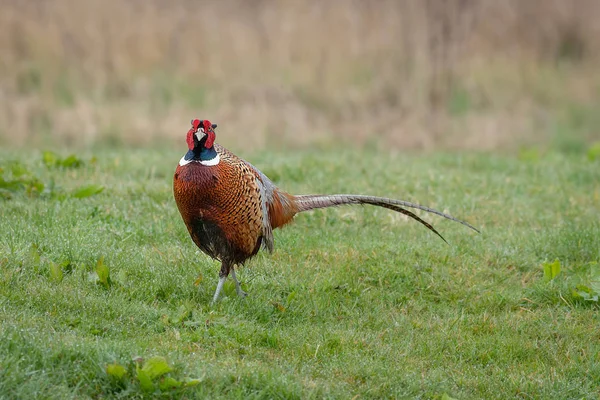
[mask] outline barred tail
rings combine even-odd
[[[386,208],[406,215],[414,219],[422,224],[432,231],[447,243],[443,236],[431,225],[413,213],[401,207],[406,207],[418,209],[438,215],[450,220],[460,223],[478,232],[480,231],[468,223],[436,210],[421,205],[400,200],[372,196],[345,194],[338,194],[336,195],[303,195],[295,196],[295,200],[299,212],[307,211],[319,208],[323,208],[354,204],[367,204]]]

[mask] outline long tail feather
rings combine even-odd
[[[447,243],[443,236],[429,224],[413,213],[401,207],[406,207],[418,209],[438,215],[450,220],[460,223],[479,233],[479,230],[468,223],[441,212],[434,209],[417,204],[401,200],[372,196],[345,194],[337,194],[335,195],[303,195],[295,196],[296,203],[300,212],[321,208],[333,207],[337,206],[353,204],[367,204],[386,208],[406,215],[414,219],[422,224],[432,231]]]
[[[380,205],[383,207],[401,213],[410,217],[424,225],[426,227],[433,232],[438,236],[447,244],[449,244],[445,238],[430,224],[425,221],[412,212],[397,206],[387,205]]]

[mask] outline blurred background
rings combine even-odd
[[[182,145],[191,118],[207,118],[219,124],[219,142],[237,148],[325,146],[341,143],[403,149],[455,149],[502,150],[538,146],[574,152],[600,139],[600,0],[326,0],[226,0],[216,1],[168,0],[0,0],[0,145],[5,146],[44,146],[149,145],[170,142]]]

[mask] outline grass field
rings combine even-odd
[[[480,235],[449,221],[425,215],[450,242],[449,247],[420,225],[385,210],[358,207],[316,211],[298,216],[295,224],[275,233],[276,249],[273,255],[259,254],[239,275],[249,296],[239,300],[230,281],[219,304],[210,305],[220,266],[198,251],[189,238],[172,199],[172,172],[184,149],[166,147],[160,150],[90,149],[74,157],[24,150],[1,152],[0,253],[0,398],[112,398],[179,395],[188,398],[457,398],[591,399],[600,395],[600,353],[598,305],[600,292],[600,160],[594,152],[523,151],[517,154],[449,153],[414,155],[351,149],[249,154],[235,149],[291,193],[350,192],[384,195],[420,202],[463,218],[483,230]]]

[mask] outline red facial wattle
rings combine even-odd
[[[196,119],[192,121],[192,128],[188,131],[186,141],[188,145],[189,150],[194,150],[195,146],[194,134],[197,132],[199,127],[201,123],[201,121],[197,119]]]
[[[203,126],[204,132],[207,136],[204,146],[205,148],[209,149],[213,147],[216,136],[213,129],[211,122],[207,120],[203,120]]]

